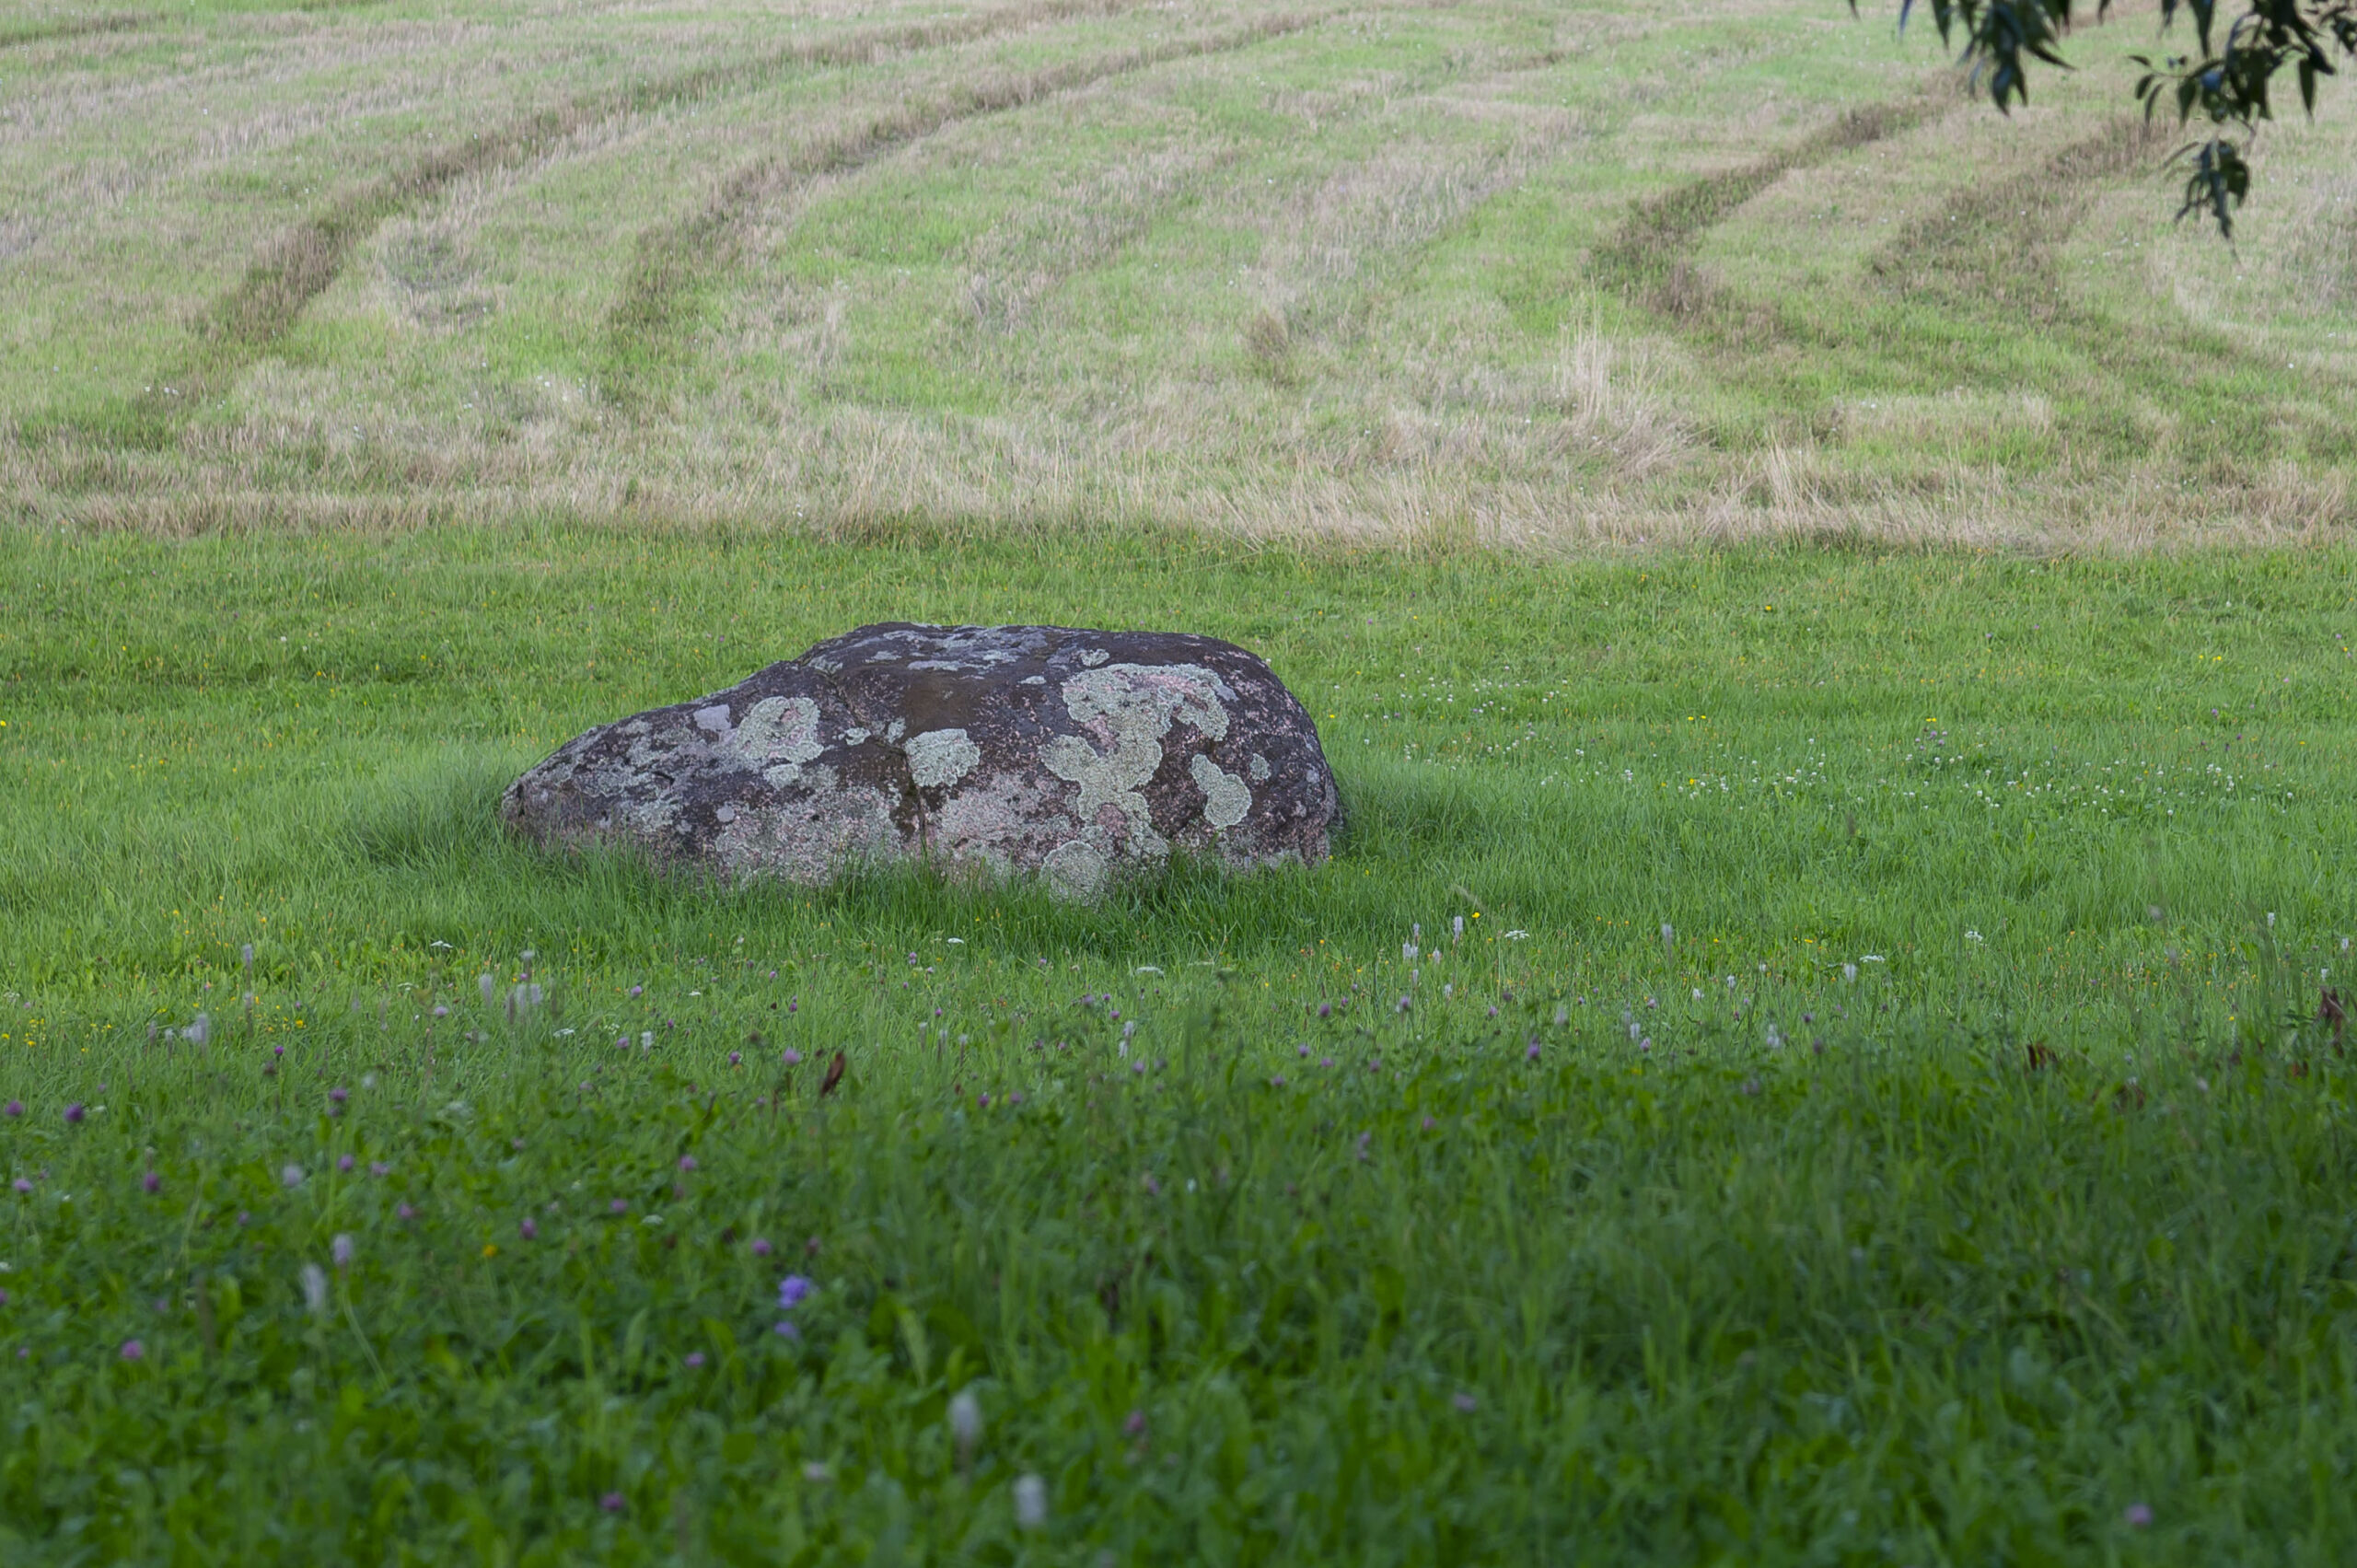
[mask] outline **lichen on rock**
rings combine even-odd
[[[1062,896],[1097,898],[1120,875],[1162,865],[1176,849],[1242,867],[1323,861],[1340,812],[1312,720],[1260,658],[1235,645],[1189,634],[1096,632],[1040,626],[946,627],[891,623],[864,628],[761,670],[729,691],[626,718],[579,736],[511,785],[501,808],[511,829],[553,845],[600,840],[637,845],[666,864],[702,865],[730,880],[771,877],[818,884],[859,865],[915,859],[992,876],[1038,873]]]

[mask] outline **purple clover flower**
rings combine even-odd
[[[691,1370],[699,1369],[704,1365],[706,1357],[700,1352],[691,1352],[683,1359],[683,1365]]]
[[[750,1243],[750,1249],[755,1257],[769,1257],[772,1250],[772,1244],[765,1238],[756,1238]]]
[[[814,1288],[810,1280],[799,1274],[789,1274],[781,1281],[778,1292],[778,1304],[781,1310],[791,1311],[806,1299]]]
[[[6,1102],[5,1109],[6,1115],[11,1118],[20,1118],[24,1113],[25,1109],[21,1100],[12,1098]]]
[[[77,1124],[85,1119],[85,1106],[80,1102],[72,1102],[64,1109],[64,1119],[70,1124]]]
[[[694,1172],[698,1167],[698,1163],[691,1155],[682,1155],[678,1161],[678,1168],[683,1172]]]
[[[145,1352],[143,1342],[135,1337],[122,1342],[120,1351],[121,1357],[123,1361],[135,1363],[144,1359]]]
[[[159,1174],[152,1170],[145,1173],[142,1183],[144,1191],[151,1194],[159,1191],[161,1185],[161,1179]]]
[[[536,1239],[539,1234],[539,1228],[535,1221],[528,1216],[521,1220],[518,1229],[522,1239],[528,1241]]]

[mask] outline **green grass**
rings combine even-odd
[[[547,526],[388,537],[143,539],[17,530],[0,552],[0,1091],[8,1230],[0,1242],[0,1526],[11,1562],[852,1561],[2339,1562],[2356,1536],[2348,1072],[2316,1007],[2350,972],[2354,562],[2342,552],[2078,561],[1805,549],[1538,564],[1477,553],[1289,553],[1113,531],[849,543]],[[811,889],[707,887],[507,843],[491,809],[506,779],[583,726],[720,685],[856,621],[888,616],[1164,626],[1176,611],[1265,654],[1317,714],[1351,822],[1327,866],[1232,882],[1190,867],[1090,908],[903,876]],[[780,1336],[776,1287],[790,1269],[819,1284]],[[1016,1527],[1012,1482],[1045,1483],[1047,1527]],[[946,1408],[970,1389],[983,1425],[962,1458]]]
[[[254,0],[87,14],[0,0],[0,93],[15,107],[0,153],[0,488],[13,518],[182,533],[209,522],[335,527],[617,517],[856,533],[881,524],[1184,526],[1265,539],[1409,543],[1464,535],[1520,546],[1784,537],[2141,547],[2340,536],[2348,528],[2357,308],[2345,213],[2357,99],[2329,94],[2319,119],[2270,129],[2241,250],[2175,225],[2165,142],[2119,134],[2150,17],[2083,30],[2031,109],[2006,119],[1959,88],[1932,32],[1810,0],[1535,8],[1514,0],[1274,8],[1218,0],[981,0],[814,9],[729,0],[677,10],[469,0],[279,6]]]

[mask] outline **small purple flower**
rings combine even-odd
[[[337,1170],[342,1173],[349,1173],[354,1168],[355,1161],[353,1156],[347,1154],[339,1157],[337,1161]]]
[[[1142,1409],[1134,1409],[1128,1413],[1124,1423],[1124,1434],[1132,1439],[1141,1439],[1146,1434],[1148,1424],[1146,1416]]]
[[[980,1109],[987,1109],[991,1102],[991,1096],[986,1090],[979,1094],[978,1104]]]
[[[1147,1064],[1143,1059],[1132,1063],[1133,1073],[1143,1075],[1147,1070]]]
[[[282,1043],[273,1047],[273,1059],[283,1059],[285,1048]]]
[[[437,1005],[432,1010],[431,1016],[437,1019],[447,1017],[449,1010],[446,1005]]]
[[[778,1303],[781,1310],[791,1311],[806,1299],[813,1288],[812,1283],[807,1277],[797,1274],[789,1274],[781,1281],[778,1293]]]
[[[772,1244],[765,1238],[755,1238],[750,1245],[750,1249],[755,1257],[769,1257],[772,1250]]]
[[[782,1319],[775,1324],[774,1330],[779,1336],[788,1339],[799,1339],[800,1331],[795,1323],[786,1319]]]
[[[1401,1014],[1409,1012],[1411,1006],[1411,1002],[1410,997],[1404,994],[1399,997],[1395,1005],[1396,1011]]]
[[[1011,1106],[1019,1106],[1022,1102],[1022,1096],[1020,1091],[1011,1091],[1007,1098],[1007,1103]]]
[[[624,1504],[623,1495],[618,1492],[609,1492],[600,1498],[600,1507],[607,1513],[618,1513],[623,1510]]]
[[[250,1213],[246,1211],[240,1211],[236,1217],[236,1224],[242,1228],[250,1226]]]
[[[698,1167],[698,1163],[691,1155],[682,1155],[678,1161],[678,1168],[683,1172],[694,1172]]]
[[[1311,1055],[1311,1047],[1305,1042],[1298,1045],[1297,1053],[1300,1058],[1306,1060]]]
[[[143,1189],[149,1193],[154,1193],[159,1191],[161,1186],[161,1179],[158,1173],[149,1169],[143,1177]]]
[[[348,1268],[354,1260],[356,1249],[354,1238],[347,1233],[339,1233],[332,1237],[331,1249],[331,1261],[339,1270]]]
[[[1335,1064],[1331,1056],[1319,1058],[1319,1066],[1329,1068]]]
[[[405,1222],[414,1219],[418,1211],[412,1205],[405,1202],[397,1206],[397,1217]]]
[[[127,1362],[139,1362],[145,1358],[145,1347],[140,1340],[134,1338],[124,1341],[120,1349],[121,1358]]]
[[[305,1173],[299,1165],[289,1163],[284,1166],[280,1174],[283,1185],[290,1189],[300,1186],[305,1178]]]
[[[802,1059],[797,1050],[788,1047],[782,1053],[782,1063],[788,1067],[798,1064]]]
[[[6,1104],[5,1109],[6,1116],[10,1118],[20,1118],[24,1113],[24,1107],[21,1100],[11,1098]]]
[[[691,1352],[683,1359],[683,1365],[691,1370],[699,1369],[704,1365],[706,1357],[700,1352]]]
[[[348,1091],[344,1086],[339,1086],[331,1089],[329,1097],[331,1102],[339,1106],[348,1102]]]
[[[2123,1517],[2126,1523],[2132,1527],[2140,1529],[2150,1527],[2154,1519],[2154,1512],[2148,1504],[2141,1502],[2131,1504],[2124,1511]]]
[[[1436,1125],[1435,1120],[1428,1114],[1422,1119],[1422,1130],[1427,1132],[1434,1131]]]
[[[1535,1039],[1529,1042],[1527,1048],[1526,1057],[1527,1061],[1535,1062],[1539,1059],[1541,1052],[1540,1044]]]
[[[539,1228],[535,1221],[529,1217],[526,1217],[520,1221],[518,1229],[521,1238],[527,1241],[536,1239],[539,1234]]]
[[[29,1195],[34,1191],[33,1184],[28,1178],[18,1177],[13,1183],[14,1190],[20,1195]]]
[[[610,1212],[614,1214],[619,1215],[626,1213],[630,1207],[626,1199],[616,1197],[610,1202]]]
[[[736,1067],[741,1064],[741,1052],[732,1051],[729,1054],[727,1059],[730,1067]]]
[[[369,1172],[372,1177],[380,1179],[389,1174],[389,1167],[382,1162],[370,1162]]]
[[[1478,1407],[1476,1397],[1469,1392],[1459,1391],[1453,1396],[1452,1402],[1457,1411],[1462,1413],[1471,1414]]]
[[[85,1108],[81,1102],[73,1102],[66,1107],[64,1113],[64,1120],[70,1124],[80,1123],[85,1118]]]
[[[628,992],[629,998],[635,999],[643,995],[644,990],[643,985],[633,985]]]
[[[1316,1014],[1320,1019],[1330,1018],[1332,1012],[1331,1003],[1320,1002]]]
[[[1286,1079],[1282,1074],[1271,1076],[1270,1083],[1271,1086],[1281,1088],[1286,1085]]]
[[[797,1011],[799,1002],[790,999],[785,1009],[788,1014],[792,1014]]]

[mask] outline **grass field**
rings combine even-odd
[[[964,546],[506,528],[375,539],[12,534],[0,570],[0,1097],[9,1206],[0,1279],[0,1527],[11,1561],[1247,1562],[2337,1562],[2355,1538],[2351,1080],[2316,1000],[2351,965],[2352,560],[2343,552],[2075,562],[1803,550],[1544,565],[1488,553],[1306,553],[1106,534]],[[665,883],[625,863],[548,860],[502,841],[491,807],[507,778],[578,727],[740,673],[874,615],[1160,624],[1182,602],[1191,625],[1258,646],[1315,708],[1351,819],[1337,858],[1310,874],[1144,884],[1099,908],[891,877],[819,893]],[[1017,1523],[1021,1477],[1039,1477],[1045,1523]],[[961,1446],[948,1405],[967,1392],[981,1424]],[[818,1288],[781,1312],[789,1271]]]
[[[2240,250],[2172,224],[2166,141],[2133,133],[2127,54],[2154,45],[2148,6],[2082,32],[2031,110],[2003,121],[1963,91],[1930,33],[1825,1],[1246,5],[1102,0],[683,6],[400,0],[285,7],[227,0],[115,10],[9,0],[0,25],[0,467],[17,516],[174,534],[209,526],[393,527],[541,515],[819,528],[1170,524],[1250,538],[1457,539],[1539,546],[1793,535],[2112,547],[2340,536],[2349,520],[2351,290],[2348,95],[2269,134]]]
[[[1930,40],[1833,4],[0,4],[0,1562],[31,1563],[1333,1563],[2341,1564],[2357,1545],[2357,1155],[2340,1004],[2357,971],[2357,552],[2349,541],[2351,110],[2270,130],[2241,250],[2170,226],[2165,151],[2120,119],[2150,11],[2126,7],[2010,122],[1968,100]],[[1236,879],[1189,865],[1088,906],[909,873],[807,889],[714,886],[507,842],[493,807],[514,775],[585,726],[720,687],[865,621],[903,619],[1190,629],[1262,653],[1317,719],[1348,819],[1326,865]]]

